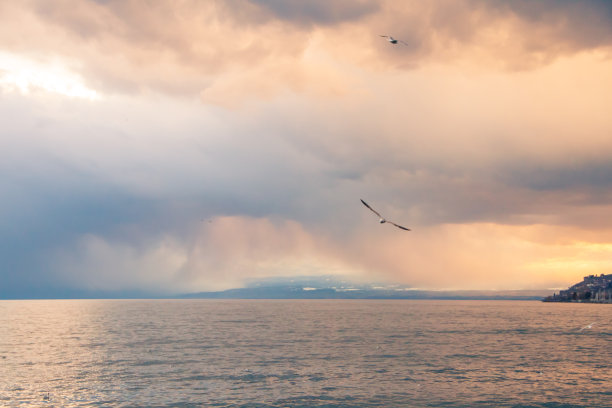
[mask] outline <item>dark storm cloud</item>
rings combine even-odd
[[[510,13],[531,24],[550,27],[561,38],[577,47],[584,47],[589,48],[604,45],[610,45],[612,38],[612,2],[605,0],[587,0],[583,1],[569,0],[545,0],[539,1],[519,0],[509,1],[497,0],[483,2],[487,7],[496,8],[506,13]]]
[[[588,0],[584,1],[566,0],[544,0],[540,1],[518,0],[508,1],[498,0],[490,1],[476,0],[479,5],[492,11],[494,16],[497,12],[504,16],[514,16],[523,21],[534,30],[532,38],[525,38],[526,44],[534,50],[544,51],[562,48],[574,51],[612,45],[612,2],[605,0]],[[557,44],[550,41],[557,40]]]
[[[0,206],[0,287],[4,290],[27,293],[28,291],[43,296],[46,291],[65,286],[68,282],[58,282],[54,267],[50,261],[54,251],[65,246],[70,246],[80,235],[94,233],[128,240],[136,231],[131,231],[125,225],[138,225],[137,243],[143,235],[158,233],[163,227],[159,221],[159,204],[122,191],[91,175],[79,174],[78,169],[63,168],[38,162],[40,172],[32,172],[23,167],[13,167],[11,173],[5,172],[0,183],[0,188],[5,198]]]
[[[380,7],[377,1],[369,0],[354,1],[350,0],[329,1],[323,0],[304,1],[296,0],[250,0],[250,2],[270,11],[277,18],[300,24],[310,25],[311,24],[328,25],[357,20],[374,13],[378,11]]]
[[[378,51],[393,67],[409,70],[434,61],[441,61],[450,65],[466,57],[507,70],[529,70],[552,63],[557,58],[589,50],[601,49],[609,51],[612,44],[612,3],[605,1],[531,1],[525,0],[507,1],[466,0],[460,1],[417,2],[396,4],[384,3],[383,11],[370,24],[377,29],[392,32],[395,37],[407,42],[408,46],[401,47],[401,54],[387,47]]]
[[[586,159],[578,161],[574,159],[568,162],[560,164],[536,163],[523,162],[519,167],[508,170],[503,180],[512,185],[518,185],[536,191],[570,190],[576,188],[586,188],[595,190],[608,191],[612,190],[612,164],[608,160]]]
[[[385,160],[376,152],[371,157],[361,152],[363,163],[351,162],[340,156],[329,160],[336,163],[335,170],[329,173],[338,177],[338,185],[350,190],[351,186],[361,186],[355,193],[374,197],[398,211],[393,216],[399,216],[408,213],[415,224],[422,226],[450,223],[454,224],[475,223],[496,223],[514,225],[530,225],[544,222],[556,225],[591,228],[606,228],[612,225],[612,221],[608,217],[601,219],[601,211],[592,208],[612,208],[612,167],[608,160],[576,159],[570,164],[548,159],[543,156],[538,159],[519,154],[513,154],[493,163],[466,162],[456,165],[442,155],[434,159],[423,159],[418,152],[398,159],[389,151]],[[342,178],[345,173],[353,174],[350,179]]]
[[[44,296],[47,291],[87,284],[88,273],[78,271],[94,267],[106,260],[126,264],[121,271],[129,275],[132,263],[169,235],[177,245],[189,248],[195,234],[211,218],[236,216],[258,218],[289,218],[300,213],[296,207],[303,196],[313,191],[317,183],[309,163],[296,151],[284,145],[281,134],[268,128],[252,128],[253,123],[237,124],[229,131],[205,121],[184,128],[171,126],[172,138],[166,131],[148,127],[136,129],[126,125],[111,104],[105,109],[75,108],[75,104],[66,104],[67,111],[61,120],[51,118],[53,114],[41,106],[18,97],[7,97],[0,101],[6,108],[0,116],[12,120],[4,128],[6,137],[0,138],[0,189],[4,198],[0,203],[0,296],[8,297],[22,293]],[[112,278],[98,277],[97,285],[113,285]],[[58,250],[67,261],[56,262]],[[73,274],[66,277],[63,271],[68,269]],[[139,115],[132,112],[131,119],[136,120]],[[166,119],[158,118],[158,126]],[[121,287],[127,283],[115,282]]]

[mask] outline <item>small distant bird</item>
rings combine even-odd
[[[387,38],[387,41],[392,44],[394,45],[398,44],[398,42],[404,45],[408,46],[409,45],[405,42],[401,40],[398,40],[394,38],[391,36],[383,35],[379,35],[382,37]]]
[[[596,322],[593,322],[583,327],[579,330],[581,332],[586,329],[591,329],[592,327]]]
[[[387,220],[371,207],[362,199],[361,198],[361,202],[369,209],[373,212],[379,217],[379,221],[381,224],[386,223],[392,224],[393,225],[403,230],[410,231],[412,231],[411,230],[407,228],[390,221]]]
[[[43,396],[43,400],[47,401],[50,400],[50,396],[48,392]]]

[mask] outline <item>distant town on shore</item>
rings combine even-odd
[[[612,303],[612,274],[591,275],[584,277],[583,281],[576,284],[568,288],[543,299],[544,302],[569,302],[592,303]]]

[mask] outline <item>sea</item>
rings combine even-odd
[[[13,407],[548,407],[612,407],[612,309],[611,305],[546,303],[536,301],[372,300],[188,300],[24,300],[0,301],[0,406]]]

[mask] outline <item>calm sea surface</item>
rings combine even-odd
[[[511,301],[406,301],[294,300],[278,301],[220,300],[41,300],[37,301],[0,301],[0,406],[17,407],[126,406],[319,407],[612,407],[612,306]],[[597,322],[591,329],[578,330],[591,322]]]

